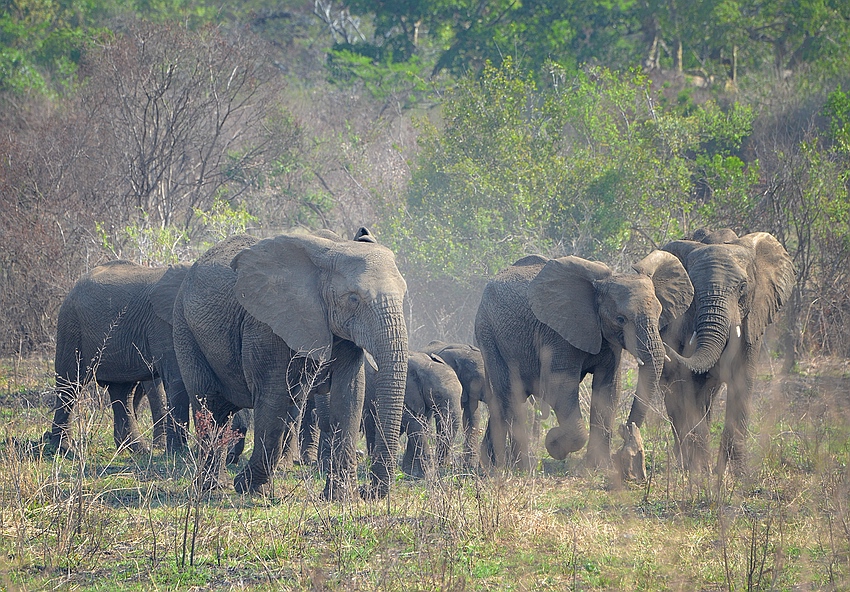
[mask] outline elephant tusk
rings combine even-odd
[[[378,371],[378,367],[375,359],[368,351],[364,350],[364,355],[367,362],[376,372]]]
[[[637,362],[639,366],[644,366],[645,364],[640,358],[636,358]]]
[[[736,328],[736,333],[738,338],[742,337],[741,336],[741,329],[740,325],[737,325]]]
[[[689,342],[689,345],[692,345],[697,336],[697,335],[696,331],[694,331],[691,338]]]
[[[670,362],[672,362],[671,357],[670,359],[669,355],[665,354],[665,361]]]

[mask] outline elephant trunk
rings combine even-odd
[[[387,299],[380,299],[376,304],[376,312],[380,327],[375,338],[374,346],[371,350],[378,368],[375,379],[375,391],[374,408],[376,416],[376,437],[372,453],[371,484],[370,496],[383,498],[387,495],[395,468],[407,374],[408,354],[408,345],[407,331],[401,304]]]
[[[657,323],[646,317],[637,321],[636,329],[637,347],[636,357],[639,361],[638,381],[635,396],[627,424],[635,423],[637,427],[641,426],[645,418],[650,401],[660,399],[659,386],[665,358],[665,351]]]
[[[727,290],[714,289],[697,294],[698,303],[695,332],[691,339],[696,339],[697,344],[696,349],[690,357],[683,357],[674,351],[670,351],[671,356],[684,365],[694,373],[701,374],[705,373],[717,364],[728,340],[730,324],[730,296]]]

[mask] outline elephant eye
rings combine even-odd
[[[350,304],[355,305],[359,304],[360,300],[360,296],[355,293],[350,293],[348,296],[348,300]]]
[[[625,325],[627,321],[626,318],[620,315],[619,314],[616,318],[616,322],[621,326]]]

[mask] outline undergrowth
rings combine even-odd
[[[430,470],[422,481],[398,476],[387,501],[322,502],[323,478],[313,466],[280,467],[270,496],[240,496],[231,489],[201,495],[194,488],[194,448],[181,455],[116,453],[111,436],[111,412],[100,391],[91,388],[79,399],[74,422],[74,454],[61,457],[41,443],[50,419],[50,380],[43,364],[32,366],[29,382],[20,364],[14,386],[6,374],[0,407],[3,420],[0,459],[0,589],[148,590],[229,589],[295,590],[850,590],[850,409],[846,377],[820,382],[810,373],[780,380],[768,371],[757,384],[748,463],[743,474],[699,478],[680,471],[671,457],[672,435],[662,413],[653,413],[644,428],[649,480],[642,484],[620,482],[613,473],[585,470],[579,456],[556,462],[542,453],[532,475],[485,475],[457,464]],[[618,416],[624,416],[628,401],[625,396]],[[553,419],[541,418],[542,433]],[[714,419],[723,420],[721,400]],[[142,415],[150,437],[151,421]],[[240,467],[229,467],[231,478]]]

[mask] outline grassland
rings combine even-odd
[[[145,456],[116,453],[111,438],[111,412],[95,391],[81,399],[75,422],[76,454],[68,458],[50,454],[39,441],[50,420],[50,364],[43,360],[13,360],[0,367],[0,589],[9,590],[244,590],[850,590],[850,365],[812,360],[795,375],[779,378],[768,363],[760,375],[752,424],[751,453],[745,475],[700,480],[678,471],[670,455],[672,437],[661,413],[652,414],[644,433],[651,479],[645,484],[620,483],[615,475],[584,470],[578,457],[557,463],[543,454],[535,474],[484,476],[455,465],[415,482],[399,476],[388,501],[328,503],[319,498],[324,483],[314,468],[295,466],[278,472],[271,497],[241,496],[230,490],[199,497],[192,489],[193,455],[167,456],[159,450]],[[718,433],[723,408],[714,415]]]

